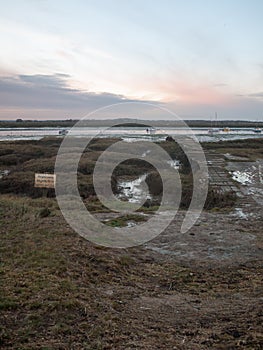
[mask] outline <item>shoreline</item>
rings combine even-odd
[[[237,120],[218,120],[215,125],[211,125],[211,120],[183,120],[183,124],[179,119],[178,121],[168,120],[138,120],[138,125],[136,119],[106,119],[104,120],[85,120],[85,122],[82,122],[81,126],[86,127],[106,127],[116,123],[121,127],[125,126],[134,127],[142,126],[143,127],[151,126],[158,127],[182,127],[184,122],[190,127],[197,127],[212,128],[210,127],[221,128],[227,127],[234,128],[254,128],[258,127],[263,128],[263,121]],[[0,120],[0,128],[30,128],[28,127],[37,128],[44,128],[46,127],[51,128],[55,127],[58,128],[73,127],[79,120],[74,120],[70,119],[68,120],[22,120],[18,121],[14,120],[6,121],[8,120]]]

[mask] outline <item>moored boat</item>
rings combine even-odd
[[[68,130],[64,129],[60,130],[59,131],[59,135],[64,136],[68,134]]]

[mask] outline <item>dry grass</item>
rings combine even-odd
[[[263,155],[263,138],[261,139],[238,140],[230,141],[222,141],[214,143],[202,143],[202,146],[206,149],[211,149],[224,154],[228,153],[234,156],[247,158],[247,161],[255,161],[258,159],[262,159]]]
[[[0,297],[1,322],[0,343],[2,349],[171,349],[260,349],[262,344],[259,297],[261,293],[261,269],[258,261],[252,262],[231,268],[212,268],[195,265],[188,268],[169,259],[158,260],[148,251],[141,248],[134,248],[126,250],[108,249],[92,245],[71,231],[57,211],[54,201],[49,199],[35,199],[0,196],[0,207],[1,262],[0,269],[1,280]],[[54,215],[40,219],[37,214],[42,207],[49,207]]]
[[[134,349],[152,350],[157,349],[207,350],[212,349],[262,349],[262,306],[260,302],[262,294],[262,266],[260,261],[252,261],[237,265],[212,267],[198,263],[186,265],[170,258],[165,258],[141,247],[124,250],[110,249],[93,245],[81,238],[69,228],[60,213],[55,198],[35,198],[3,194],[0,197],[0,274],[1,278],[0,291],[0,348],[5,349],[58,349],[88,349],[92,350],[105,349],[123,350]],[[40,146],[34,142],[28,143],[0,144],[0,161],[4,168],[10,163],[10,169],[14,171],[34,171],[36,166],[50,166],[59,145],[58,141],[51,138],[40,142]],[[96,158],[104,147],[113,140],[95,140],[91,150],[83,156],[91,161],[81,163],[82,175],[88,176]],[[96,197],[91,196],[84,201],[91,212],[106,211]],[[186,172],[182,178],[185,183],[186,201],[190,198],[191,182],[191,175]],[[168,147],[171,154],[175,151],[171,142]],[[25,157],[19,156],[19,150],[22,146]],[[251,232],[260,231],[260,227],[252,227]],[[150,212],[155,208],[142,208],[146,212]],[[219,146],[218,151],[224,151],[228,148]],[[259,150],[255,147],[254,156],[259,155]],[[38,157],[42,157],[47,160],[42,164]]]

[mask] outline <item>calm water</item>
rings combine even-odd
[[[140,127],[136,128],[112,128],[103,132],[104,129],[99,127],[87,127],[83,128],[76,128],[71,132],[69,127],[68,130],[72,136],[81,137],[95,136],[102,137],[120,137],[129,142],[139,140],[160,140],[165,139],[167,135],[171,135],[171,136],[188,134],[188,130],[181,128],[169,128],[165,127],[156,129],[153,135],[148,134],[145,128]],[[23,140],[38,140],[47,136],[59,136],[60,128],[14,128],[6,129],[2,128],[0,131],[0,141]],[[208,128],[193,128],[192,131],[200,141],[210,141],[229,140],[247,138],[258,138],[263,137],[263,134],[257,134],[253,132],[253,129],[236,129],[228,131],[219,131],[215,132],[211,135]]]

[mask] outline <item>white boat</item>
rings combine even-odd
[[[150,134],[155,134],[157,130],[154,128],[150,128],[149,131]]]
[[[208,130],[208,134],[212,135],[216,133],[219,133],[220,131],[220,129],[216,128],[211,128],[209,129]]]
[[[148,134],[152,135],[156,133],[157,129],[156,129],[152,127],[151,128],[147,128],[146,130],[147,134]]]

